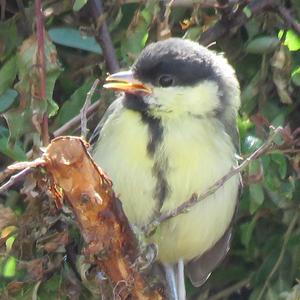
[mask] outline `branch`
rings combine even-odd
[[[79,125],[81,121],[81,115],[77,115],[55,131],[53,132],[53,136],[56,137],[60,136],[64,134],[73,128]],[[86,111],[86,116],[88,117],[96,111],[100,105],[101,100],[98,100],[89,106]]]
[[[238,174],[249,165],[251,161],[255,160],[269,150],[273,145],[274,140],[278,133],[282,133],[283,129],[279,127],[274,130],[265,143],[254,152],[247,158],[237,167],[232,169],[211,186],[203,193],[199,195],[194,194],[186,201],[176,208],[167,212],[162,214],[149,224],[145,226],[144,231],[146,235],[151,235],[160,224],[165,221],[184,213],[187,213],[190,209],[192,207],[198,203],[216,192],[219,188],[223,186],[225,182],[229,180],[233,176]]]
[[[38,167],[39,166],[43,163],[43,159],[39,158],[36,159],[28,162],[27,161],[23,162],[18,162],[11,165],[7,167],[4,171],[0,173],[0,182],[2,181],[9,176],[11,176],[11,178],[6,183],[1,186],[0,187],[0,193],[4,193],[6,191],[13,185],[27,175],[32,172],[32,168]],[[17,171],[18,171],[21,170],[20,172],[12,176],[11,175]]]
[[[257,300],[259,300],[263,299],[264,294],[267,288],[268,287],[273,276],[279,267],[284,257],[285,252],[291,235],[294,228],[297,223],[299,217],[299,213],[297,211],[294,216],[291,220],[288,227],[286,232],[285,232],[283,240],[283,244],[278,258],[276,262],[268,276],[264,283],[263,287],[258,296]]]
[[[88,108],[90,107],[91,103],[92,96],[93,96],[98,85],[100,81],[99,79],[96,79],[93,84],[90,90],[87,94],[85,102],[83,106],[80,111],[81,129],[81,136],[84,138],[86,138],[88,132],[87,123],[87,116]]]
[[[41,0],[36,0],[35,3],[36,26],[37,44],[37,62],[39,78],[40,86],[39,93],[39,97],[41,101],[46,101],[46,74],[45,51],[45,37],[44,22],[44,18],[42,10],[42,5]],[[42,137],[43,145],[46,146],[49,144],[48,123],[48,117],[46,111],[43,116],[41,125],[42,131]]]
[[[226,299],[235,292],[239,291],[240,290],[245,286],[247,286],[250,282],[250,278],[246,278],[234,284],[212,296],[207,299],[208,300],[219,300]]]
[[[109,277],[113,285],[114,299],[161,300],[165,299],[161,291],[149,287],[136,264],[136,260],[140,254],[139,245],[124,213],[119,199],[115,195],[112,189],[112,183],[92,159],[87,150],[87,143],[77,137],[60,137],[53,140],[47,148],[43,157],[44,161],[43,166],[49,175],[50,190],[56,198],[56,204],[62,204],[63,198],[68,203],[76,217],[82,235],[86,244],[84,253],[89,262],[97,265],[99,270]],[[62,189],[63,195],[59,193]]]
[[[9,180],[4,184],[0,186],[0,194],[5,192],[16,183],[21,180],[27,175],[33,171],[30,167],[28,167],[16,174],[11,176]]]
[[[201,6],[199,7],[207,7],[209,8],[217,6],[217,0],[175,0],[172,2],[172,6],[183,7],[191,7],[196,4],[199,5]],[[120,5],[136,3],[137,4],[144,4],[145,2],[145,0],[119,0]],[[166,4],[170,3],[170,0],[162,0],[163,3]]]
[[[254,0],[247,5],[247,7],[251,13],[250,17],[246,16],[243,10],[238,8],[236,11],[234,11],[230,17],[230,19],[228,15],[226,19],[222,19],[202,34],[199,40],[199,43],[206,46],[212,43],[225,35],[229,32],[234,30],[244,25],[249,21],[252,16],[256,16],[268,10],[271,10],[277,7],[278,5],[276,0]],[[250,1],[248,0],[242,4],[242,8]]]
[[[104,58],[108,68],[108,71],[111,73],[115,72],[119,70],[119,65],[115,54],[115,50],[110,36],[106,22],[104,18],[104,12],[102,2],[101,0],[89,0],[89,4],[91,13],[96,24],[97,31],[96,40],[100,45],[103,51]]]
[[[65,201],[70,206],[75,216],[86,245],[84,252],[85,257],[88,262],[97,266],[99,271],[103,272],[109,279],[112,284],[113,297],[107,297],[111,299],[162,300],[166,299],[163,293],[162,286],[155,288],[149,285],[145,274],[152,275],[149,271],[153,258],[149,261],[147,254],[143,257],[145,250],[141,248],[122,208],[121,202],[115,195],[112,189],[112,183],[95,163],[89,154],[87,149],[89,145],[79,137],[58,137],[51,141],[42,157],[30,162],[17,163],[7,168],[14,170],[25,169],[11,178],[2,188],[6,188],[26,173],[37,167],[43,167],[47,173],[48,182],[43,181],[46,189],[52,193],[56,205],[59,209]],[[141,273],[146,268],[147,272]]]
[[[291,16],[289,12],[285,7],[281,6],[278,7],[278,12],[282,18],[288,25],[289,26],[293,29],[300,35],[300,23],[299,23]]]

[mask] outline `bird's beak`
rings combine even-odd
[[[109,75],[106,79],[107,83],[102,86],[105,88],[114,90],[123,91],[129,93],[136,93],[141,92],[146,93],[148,94],[152,92],[151,88],[146,86],[145,84],[134,78],[133,73],[132,71],[123,71]]]

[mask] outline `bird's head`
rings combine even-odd
[[[151,44],[143,50],[134,64],[130,71],[120,72],[108,76],[107,83],[103,87],[125,92],[129,98],[137,102],[135,108],[146,109],[155,116],[177,116],[183,114],[190,114],[201,117],[215,116],[219,113],[228,111],[230,115],[238,110],[239,104],[239,85],[235,75],[234,71],[225,58],[194,42],[177,38],[171,38],[166,40]],[[131,97],[132,93],[136,96]]]

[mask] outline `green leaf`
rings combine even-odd
[[[186,30],[186,31],[183,37],[184,39],[188,39],[195,40],[199,39],[200,36],[203,31],[203,28],[200,26],[195,26],[197,27],[192,27]]]
[[[46,95],[46,96],[48,103],[47,112],[49,117],[55,116],[59,109],[59,107],[56,102],[52,99],[54,87],[57,79],[59,76],[61,72],[61,69],[57,69],[47,74]]]
[[[241,241],[243,245],[247,248],[249,247],[249,243],[250,243],[253,232],[254,229],[256,224],[256,220],[254,218],[251,222],[247,222],[242,224],[240,227],[241,237]]]
[[[257,176],[260,172],[261,174],[262,162],[261,164],[261,160],[260,158],[255,160],[254,160],[250,162],[248,169],[248,172],[249,176]]]
[[[270,155],[263,155],[261,158],[262,163],[264,171],[267,170],[271,162]]]
[[[6,241],[6,247],[7,251],[10,251],[12,248],[14,242],[16,238],[16,236],[10,236]]]
[[[257,273],[256,271],[256,276],[253,277],[253,286],[255,286],[262,285],[262,284],[268,276],[277,260],[278,259],[279,251],[276,247],[272,252],[267,255],[267,257],[264,257],[264,260],[258,271]]]
[[[285,115],[282,113],[278,114],[272,121],[273,122],[271,122],[274,127],[276,127],[283,126],[285,122]]]
[[[280,174],[281,179],[284,179],[286,177],[287,171],[287,163],[286,159],[283,155],[279,153],[275,153],[270,155],[272,160],[273,161],[277,164],[278,168],[279,176]]]
[[[88,92],[92,86],[94,79],[90,79],[79,88],[71,95],[70,99],[64,102],[64,103],[59,110],[58,114],[55,120],[55,128],[62,126],[64,124],[72,118],[79,114],[80,110],[85,102],[86,96]],[[91,100],[95,100],[98,96],[94,94]]]
[[[250,213],[252,214],[263,204],[264,200],[264,194],[263,187],[261,183],[254,183],[249,186],[250,200],[251,198],[250,205]]]
[[[276,192],[280,187],[281,182],[275,172],[269,171],[270,172],[266,172],[264,178],[264,183],[265,187],[274,192]]]
[[[113,19],[109,25],[109,32],[111,32],[117,28],[122,20],[123,16],[122,8],[121,7],[118,11],[118,12],[114,19]]]
[[[0,152],[4,155],[10,158],[15,161],[23,161],[27,160],[26,154],[24,150],[22,149],[18,143],[17,143],[14,145],[9,145],[8,141],[8,137],[1,137],[0,135]]]
[[[290,181],[286,181],[281,184],[280,194],[283,195],[286,199],[291,200],[295,191],[295,185],[293,181],[292,180]]]
[[[253,111],[257,104],[257,98],[259,94],[259,88],[261,77],[261,76],[260,72],[257,72],[252,78],[250,82],[243,89],[241,95],[242,105],[241,110],[242,112],[247,114],[248,115]]]
[[[40,136],[40,122],[36,120],[42,120],[43,115],[48,112],[51,116],[58,110],[53,101],[52,97],[55,81],[61,70],[61,66],[58,60],[56,49],[54,44],[46,36],[45,45],[46,79],[46,99],[40,99],[40,82],[36,59],[37,59],[37,40],[35,34],[26,39],[18,49],[16,62],[18,73],[18,81],[14,87],[18,92],[19,94],[20,103],[18,107],[12,108],[5,112],[4,116],[8,125],[10,133],[10,142],[12,143],[16,142],[19,138],[25,134]],[[35,138],[34,143],[38,143],[39,140]]]
[[[11,277],[15,276],[16,272],[16,264],[17,266],[16,258],[12,256],[10,257],[9,257],[5,263],[3,270],[3,276],[7,278],[11,278]]]
[[[258,149],[262,144],[263,143],[262,140],[254,136],[250,135],[248,135],[245,139],[242,145],[242,153],[251,153]]]
[[[12,52],[18,47],[22,40],[22,36],[18,34],[17,23],[16,25],[17,21],[20,16],[20,15],[18,14],[4,22],[0,22],[0,46],[1,44],[0,51],[0,61],[2,61],[9,57]]]
[[[69,47],[88,51],[99,54],[103,53],[99,45],[96,41],[94,37],[86,36],[82,35],[79,30],[73,29],[75,28],[65,27],[56,27],[58,28],[53,28],[48,31],[49,35],[53,41],[54,43],[65,46]]]
[[[243,117],[244,118],[239,117],[238,120],[238,125],[240,136],[241,138],[245,138],[250,129],[254,127],[254,124],[251,122],[249,118]]]
[[[16,56],[13,56],[4,64],[0,70],[0,97],[7,89],[11,88],[12,85],[15,79],[17,71],[16,66]]]
[[[300,67],[297,68],[297,69],[292,72],[292,78],[291,76],[292,81],[296,86],[300,86]]]
[[[121,50],[121,54],[123,58],[126,62],[131,64],[135,59],[144,47],[147,41],[148,37],[148,29],[152,21],[155,12],[158,5],[155,1],[148,1],[146,6],[141,12],[135,20],[134,18],[132,22],[134,25],[130,25],[126,33],[126,38],[122,39]]]
[[[0,97],[0,113],[2,113],[6,111],[10,108],[12,107],[12,106],[16,101],[18,97],[18,93],[17,91],[12,89],[7,89]]]
[[[79,11],[87,2],[87,0],[75,0],[75,2],[73,6],[73,10],[75,11]]]
[[[300,38],[298,34],[294,31],[290,29],[290,30],[287,31],[286,36],[284,41],[284,45],[286,45],[289,49],[291,51],[296,51],[300,49]],[[280,30],[278,34],[278,38],[281,39],[283,36],[284,31],[282,30]]]
[[[280,43],[279,39],[277,37],[269,36],[261,36],[250,41],[247,45],[245,49],[245,50],[247,53],[256,54],[264,54],[271,53],[277,48]]]

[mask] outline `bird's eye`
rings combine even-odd
[[[161,75],[163,76],[159,77],[159,85],[163,87],[167,87],[172,86],[172,85],[174,81],[175,80],[171,77],[173,76],[167,75]]]

